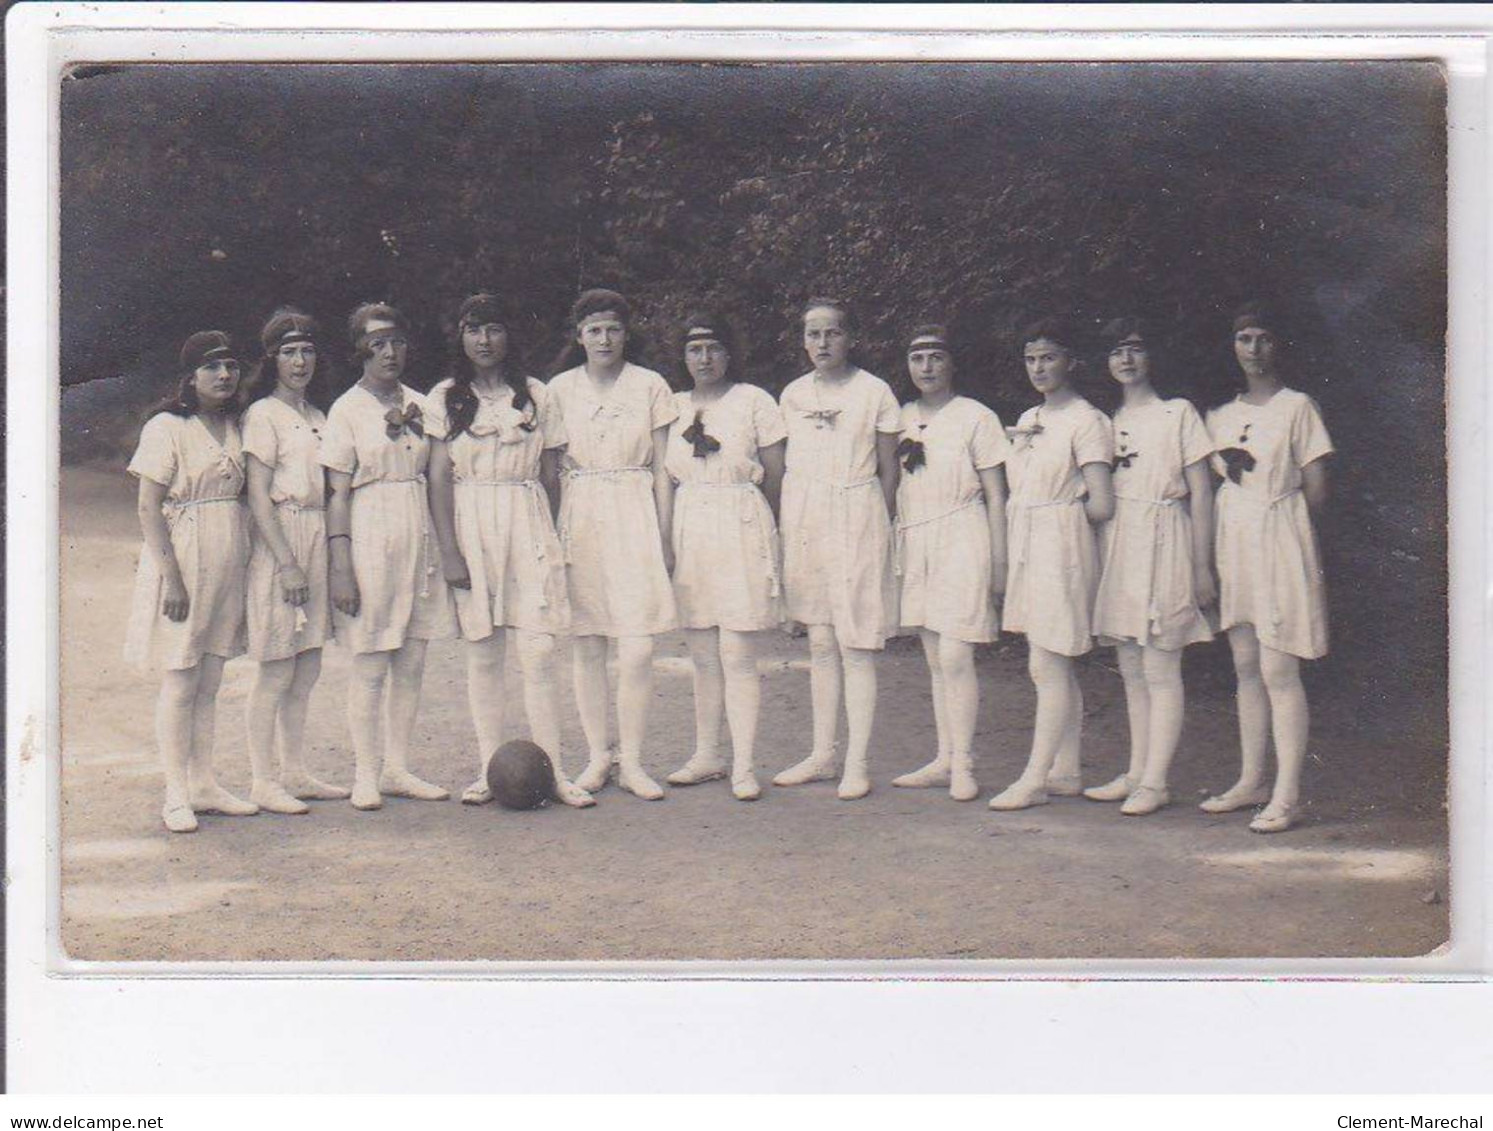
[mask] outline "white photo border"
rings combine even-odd
[[[1075,1082],[995,1018],[1064,1016],[1064,1031],[1101,1051],[1141,1015],[1196,1017],[1231,1008],[1242,1018],[1264,998],[1325,1040],[1381,1042],[1361,1065],[1341,1064],[1341,1081],[1380,1059],[1388,1020],[1366,1021],[1371,1000],[1436,1017],[1461,1047],[1416,1079],[1440,1079],[1491,1041],[1474,1009],[1463,1019],[1440,992],[1489,1003],[1490,782],[1483,762],[1489,731],[1487,616],[1490,485],[1488,367],[1488,53],[1493,17],[1479,7],[1341,6],[1272,8],[1265,28],[1256,6],[861,6],[85,4],[17,5],[7,18],[9,322],[7,460],[7,961],[10,1069],[25,1086],[133,1090],[145,1079],[179,1087],[189,1064],[193,1086],[249,1087],[241,1056],[206,1056],[202,1028],[245,1049],[274,1030],[290,1063],[286,1087],[336,1040],[372,1049],[387,1032],[488,1031],[496,1018],[518,1014],[541,1028],[566,1018],[630,1051],[600,1071],[595,1087],[627,1087],[629,1061],[663,1063],[707,1034],[745,1025],[763,1051],[755,1068],[779,1088],[883,1087],[890,1076],[864,1072],[879,1056],[910,1057],[936,1082],[972,1055],[954,1044],[983,1041],[983,1060],[1030,1063],[1029,1085],[1063,1091]],[[58,677],[58,78],[64,65],[87,62],[598,60],[626,60],[1435,59],[1447,69],[1450,170],[1448,416],[1450,476],[1452,942],[1428,957],[1408,959],[717,963],[75,963],[60,948]],[[435,1091],[464,1088],[462,1049],[406,1037],[400,1050],[428,1071],[402,1083]],[[877,1048],[836,1077],[834,1061],[798,1076],[791,1055],[820,1026],[842,1031],[845,1051]],[[1136,1086],[1102,1056],[1061,1058],[1085,1066],[1084,1090]],[[347,1057],[345,1082],[373,1090],[388,1084],[378,1058]],[[691,1086],[746,1086],[719,1063]],[[1215,1047],[1214,1079],[1240,1085]],[[1179,1066],[1200,1051],[1185,1038],[1172,1048]],[[896,1032],[922,1033],[923,1048],[886,1038]],[[640,1043],[639,1010],[660,1022]],[[149,1017],[155,1036],[141,1043],[137,1027]],[[491,1066],[481,1043],[465,1055]],[[1312,1090],[1332,1089],[1331,1079],[1312,1075]],[[508,1041],[534,1044],[516,1024]]]

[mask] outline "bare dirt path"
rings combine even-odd
[[[161,782],[151,733],[155,685],[119,659],[138,541],[130,484],[117,472],[85,467],[63,469],[63,941],[71,957],[92,960],[486,960],[1139,958],[1418,955],[1447,938],[1444,726],[1437,702],[1359,701],[1347,670],[1312,678],[1314,725],[1307,823],[1284,837],[1250,835],[1246,816],[1206,817],[1193,803],[1234,780],[1236,739],[1227,669],[1214,654],[1189,655],[1189,709],[1169,809],[1149,819],[1121,818],[1116,808],[1075,799],[1008,816],[931,791],[893,790],[888,781],[931,754],[932,723],[923,658],[911,641],[896,642],[884,658],[871,766],[877,790],[861,803],[837,802],[831,784],[768,791],[759,803],[736,803],[723,782],[674,791],[650,805],[609,787],[593,810],[515,814],[488,807],[392,800],[375,815],[324,802],[308,817],[205,818],[196,836],[171,836],[159,824]],[[1013,779],[1024,761],[1034,701],[1018,641],[982,653],[978,773],[986,792]],[[416,739],[415,769],[457,792],[474,776],[475,754],[456,642],[432,645]],[[804,754],[810,719],[805,643],[775,634],[766,649],[759,765],[767,776]],[[688,664],[680,638],[660,640],[647,766],[660,776],[686,758],[694,740]],[[1125,758],[1125,706],[1111,651],[1081,665],[1087,707],[1086,778],[1107,781]],[[352,764],[342,713],[348,664],[333,646],[313,704],[308,739],[313,770],[331,780],[349,782]],[[248,792],[242,711],[252,664],[229,664],[219,714],[217,767],[226,785]],[[583,748],[572,710],[564,734],[573,769]],[[522,734],[520,695],[509,728]],[[559,665],[569,705],[569,661]]]

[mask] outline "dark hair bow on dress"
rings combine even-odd
[[[1118,470],[1122,468],[1128,469],[1140,453],[1128,450],[1129,436],[1128,432],[1121,430],[1119,434],[1121,437],[1120,446],[1113,460],[1113,469]]]
[[[813,420],[817,428],[833,427],[836,419],[841,410],[837,408],[802,409],[804,416],[808,419]]]
[[[1254,470],[1256,463],[1255,457],[1246,449],[1238,446],[1220,450],[1218,454],[1225,462],[1227,469],[1226,475],[1235,485],[1240,485],[1243,473]],[[1242,444],[1247,443],[1252,422],[1244,424],[1238,442]]]
[[[896,455],[901,460],[903,467],[908,473],[912,473],[926,464],[925,444],[910,437],[905,437],[899,441],[896,450]]]
[[[405,406],[403,410],[393,407],[389,408],[384,417],[386,424],[386,434],[391,441],[397,439],[406,429],[417,436],[424,437],[423,414],[418,404],[411,402]]]
[[[711,436],[705,431],[703,419],[703,409],[697,409],[693,423],[682,433],[682,438],[692,444],[694,457],[703,459],[710,453],[719,451],[721,447],[720,441]]]

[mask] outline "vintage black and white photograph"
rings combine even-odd
[[[91,963],[745,963],[932,963],[945,970],[998,970],[998,960],[1392,959],[1432,955],[1449,941],[1447,470],[1447,84],[1434,60],[1228,60],[1167,62],[569,62],[74,64],[60,79],[60,942],[68,960]]]

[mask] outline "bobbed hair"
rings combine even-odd
[[[410,334],[410,323],[398,309],[386,302],[367,302],[357,306],[349,316],[347,326],[349,341],[353,349],[352,358],[353,365],[360,367],[371,355],[363,343],[369,323],[376,321],[387,321],[406,334]]]
[[[1047,340],[1059,345],[1077,357],[1081,357],[1083,352],[1083,337],[1075,321],[1055,314],[1034,319],[1025,326],[1021,335],[1022,348],[1036,341]]]
[[[679,323],[676,355],[681,374],[687,379],[684,387],[688,387],[688,375],[684,360],[689,332],[695,328],[708,328],[714,331],[715,339],[720,342],[730,356],[730,368],[727,375],[730,380],[737,380],[743,360],[740,350],[740,338],[733,322],[720,311],[712,309],[696,309]]]
[[[854,334],[858,329],[858,320],[849,302],[841,298],[827,295],[813,295],[808,298],[800,309],[800,321],[805,320],[810,312],[816,309],[833,309],[841,315],[841,326],[847,333]]]

